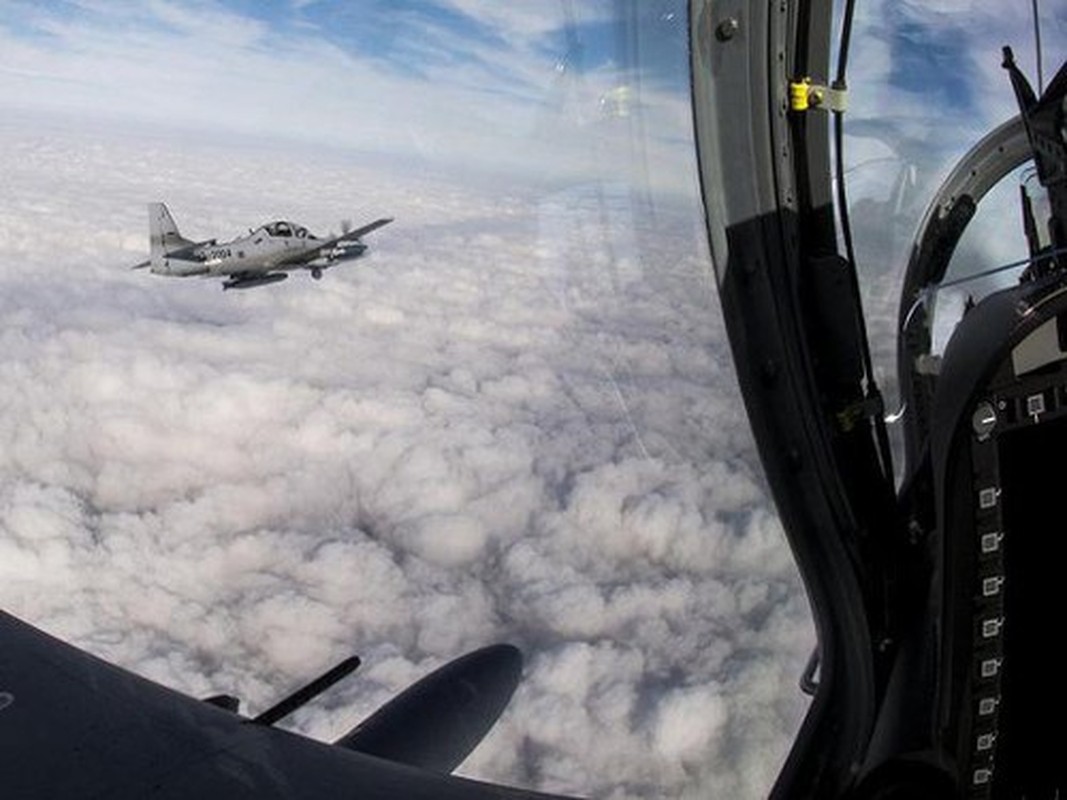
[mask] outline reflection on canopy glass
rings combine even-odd
[[[898,311],[904,319],[909,309],[898,309],[902,283],[917,230],[938,189],[958,162],[994,129],[1019,114],[1008,73],[1002,68],[1002,46],[1011,45],[1022,70],[1038,85],[1038,56],[1035,44],[1035,21],[1030,4],[1011,9],[963,2],[943,4],[936,9],[916,3],[864,2],[858,4],[849,74],[850,101],[846,124],[845,173],[865,304],[878,377],[894,402]],[[976,285],[955,282],[1024,261],[1028,257],[1018,196],[1023,173],[1014,174],[981,200],[978,216],[968,226],[942,282],[947,283],[941,309],[955,308],[967,293],[977,299],[1011,277],[979,278]],[[1067,23],[1063,8],[1053,3],[1037,3],[1037,23],[1041,31],[1042,84],[1046,84],[1067,55],[1063,33]],[[942,344],[953,326],[942,318],[936,338]]]

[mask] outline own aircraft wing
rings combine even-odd
[[[79,798],[287,798],[295,800],[318,798],[442,798],[446,800],[533,800],[544,795],[454,777],[410,764],[428,763],[373,755],[356,747],[364,737],[358,729],[333,746],[273,727],[264,718],[248,719],[225,708],[226,703],[195,700],[126,671],[64,643],[0,611],[0,785],[4,797]],[[421,716],[431,728],[439,721],[424,709]]]

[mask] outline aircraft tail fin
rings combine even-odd
[[[149,216],[151,262],[154,268],[158,266],[162,268],[163,256],[195,245],[196,243],[182,237],[176,224],[165,204],[160,201],[148,204]]]

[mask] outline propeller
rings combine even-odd
[[[340,221],[340,227],[343,235],[348,234],[352,229],[352,220],[347,218]],[[329,238],[337,238],[337,234],[332,228],[329,234]]]

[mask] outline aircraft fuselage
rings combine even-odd
[[[324,241],[301,226],[288,222],[280,221],[261,226],[249,234],[226,242],[208,241],[166,252],[151,268],[152,273],[175,275],[229,275],[237,273],[256,274],[287,267],[324,268],[362,256],[367,246],[361,242],[340,242],[323,252],[317,252]]]
[[[323,238],[315,236],[302,226],[288,221],[278,220],[250,230],[248,235],[220,243],[215,239],[198,242],[183,238],[164,203],[149,203],[150,259],[135,266],[139,268],[149,267],[152,273],[169,276],[184,277],[197,275],[226,277],[222,288],[250,288],[284,280],[288,272],[295,269],[309,269],[313,278],[321,277],[323,270],[338,263],[359,258],[368,249],[359,237],[391,222],[392,218],[382,218],[354,230],[346,230],[342,235]]]

